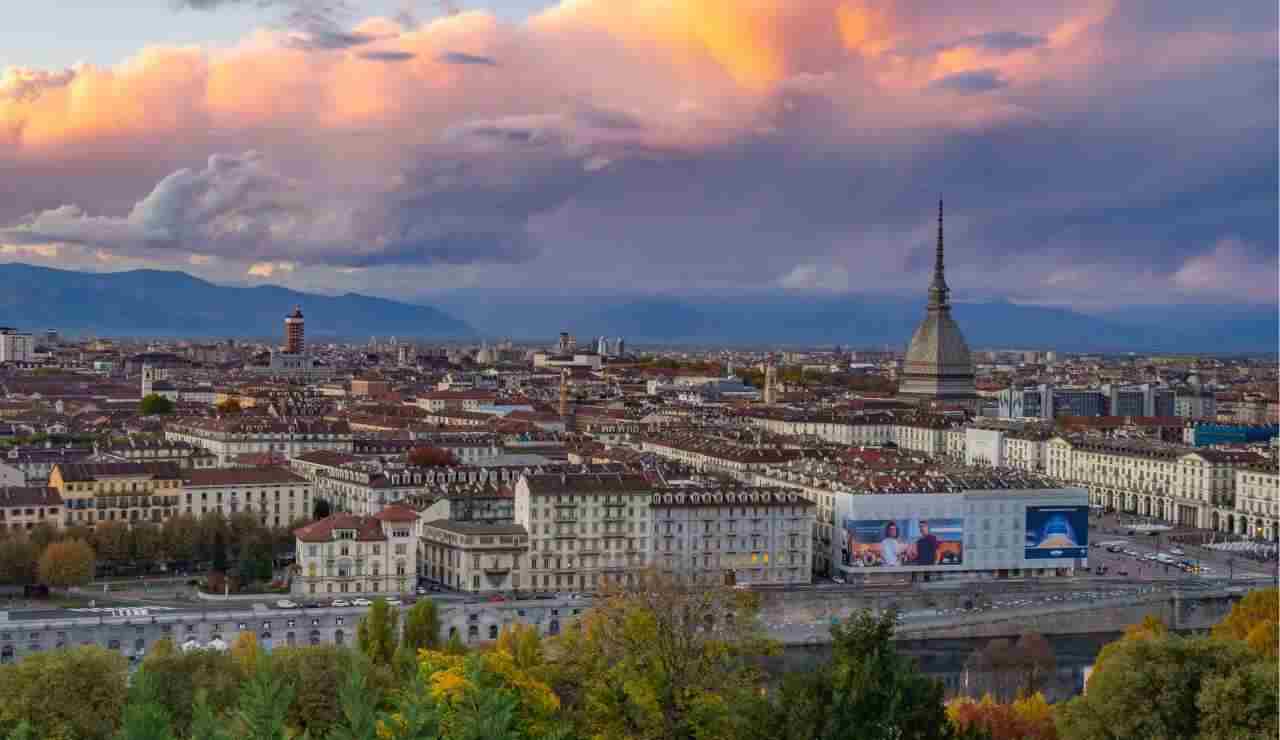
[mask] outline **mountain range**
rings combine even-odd
[[[80,272],[13,263],[0,265],[0,325],[127,336],[276,336],[284,315],[295,305],[302,305],[310,337],[359,338],[375,335],[427,339],[474,339],[483,336],[550,340],[562,329],[583,339],[598,335],[623,336],[631,343],[834,345],[903,348],[925,311],[921,299],[856,296],[805,298],[784,295],[726,299],[607,296],[515,296],[457,293],[440,296],[433,307],[351,293],[335,296],[305,293],[276,286],[241,287],[216,285],[181,272],[143,270],[109,273]],[[1017,348],[1074,351],[1212,352],[1221,353],[1276,352],[1280,323],[1275,307],[1182,305],[1125,309],[1112,314],[1096,315],[1058,308],[988,302],[954,304],[953,313],[972,348]]]
[[[456,338],[477,336],[473,326],[435,308],[351,293],[335,296],[304,293],[276,286],[237,287],[217,285],[178,271],[138,270],[108,273],[77,272],[16,263],[0,264],[0,323],[34,331],[49,328],[70,332],[126,336],[277,336],[284,317],[295,305],[303,307],[309,337],[353,337],[383,334],[429,338]]]

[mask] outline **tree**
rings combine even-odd
[[[170,517],[163,522],[160,528],[160,556],[164,559],[174,561],[189,561],[195,559],[199,533],[198,521],[191,514],[181,513]]]
[[[4,666],[0,672],[0,729],[9,730],[26,721],[39,737],[48,740],[105,740],[111,737],[119,724],[126,697],[127,661],[118,653],[94,645],[63,650],[35,653],[16,664]]]
[[[406,647],[415,652],[425,649],[438,649],[440,645],[440,620],[436,603],[430,599],[422,599],[412,606],[406,615],[403,629],[402,642]]]
[[[961,732],[976,730],[995,740],[1057,740],[1058,736],[1051,707],[1041,694],[1037,693],[1008,704],[1000,704],[988,693],[980,702],[965,697],[947,703],[947,715],[953,726]]]
[[[165,397],[157,394],[149,394],[142,399],[139,409],[141,414],[145,416],[152,415],[162,415],[171,414],[174,410],[174,403]]]
[[[163,541],[160,527],[156,524],[150,522],[138,521],[133,524],[129,531],[129,558],[132,562],[150,564],[156,560],[160,559]]]
[[[1280,588],[1253,590],[1234,605],[1227,617],[1213,628],[1212,635],[1217,638],[1243,641],[1262,655],[1276,658],[1280,649]]]
[[[357,643],[360,650],[374,666],[391,666],[397,644],[397,629],[399,621],[399,610],[392,607],[382,598],[377,598],[359,624],[357,630]]]
[[[219,413],[226,415],[237,414],[242,411],[241,405],[237,399],[233,398],[229,398],[220,403],[216,404],[216,408]]]
[[[118,521],[98,522],[93,531],[93,540],[90,544],[99,559],[107,563],[116,564],[124,563],[129,559],[131,539],[127,523]]]
[[[500,649],[460,656],[436,651],[423,651],[419,672],[429,689],[423,700],[426,704],[419,716],[438,713],[441,736],[453,740],[515,740],[564,737],[565,727],[559,715],[560,701],[549,685],[530,672],[516,667],[511,655]]]
[[[448,450],[430,446],[422,446],[412,449],[408,454],[408,463],[418,467],[430,467],[453,466],[458,464],[455,455]]]
[[[230,648],[230,653],[242,675],[251,675],[258,664],[260,657],[260,650],[256,634],[252,631],[246,630],[238,633]]]
[[[1212,691],[1215,700],[1232,699],[1231,703],[1217,708],[1223,717],[1247,714],[1257,702],[1248,692],[1259,685],[1250,683],[1244,684],[1242,693],[1219,682],[1260,662],[1269,663],[1274,674],[1275,664],[1260,657],[1242,642],[1166,635],[1162,637],[1126,638],[1107,646],[1105,660],[1100,657],[1089,680],[1086,693],[1062,705],[1057,713],[1059,735],[1065,740],[1086,740],[1118,738],[1194,738],[1202,735],[1202,690]],[[1275,693],[1266,698],[1274,711]]]
[[[235,729],[236,737],[248,740],[287,740],[286,719],[294,690],[275,673],[267,660],[261,659],[250,679],[244,685],[236,708],[231,714],[231,726]]]
[[[378,740],[378,716],[376,696],[369,690],[365,673],[358,664],[349,673],[339,692],[339,704],[341,708],[341,718],[337,725],[327,735],[328,740]]]
[[[87,544],[79,540],[69,540],[62,542],[56,542],[47,546],[39,561],[39,580],[50,587],[65,588],[85,585],[91,581],[94,571],[94,552]]]
[[[128,702],[124,709],[121,726],[117,736],[118,740],[174,740],[169,712],[160,700],[153,677],[144,670],[133,676],[128,694]]]
[[[170,717],[175,733],[182,737],[190,732],[194,719],[193,712],[200,700],[215,714],[222,712],[235,704],[244,675],[235,659],[229,653],[210,650],[199,650],[188,652],[153,648],[145,657],[142,669],[152,676],[157,700],[170,711]]]
[[[38,575],[38,559],[41,553],[30,540],[22,536],[0,539],[0,583],[11,585],[26,585],[35,583]]]
[[[341,720],[340,691],[346,677],[356,669],[353,658],[356,654],[348,649],[330,645],[287,647],[271,652],[272,670],[294,690],[293,700],[288,710],[287,722],[290,726],[315,738],[324,738]]]
[[[758,620],[759,596],[746,591],[686,584],[656,573],[645,573],[634,586],[610,586],[596,600],[577,628],[569,628],[547,647],[552,660],[547,675],[585,735],[673,740],[709,736],[709,729],[731,720],[729,697],[758,686],[762,682],[755,660],[776,651],[776,645],[766,638]]]
[[[1200,726],[1202,737],[1236,740],[1280,737],[1280,715],[1276,710],[1276,698],[1280,693],[1280,683],[1274,662],[1259,660],[1244,668],[1223,676],[1213,676],[1205,681],[1196,699],[1196,708],[1201,716]]]

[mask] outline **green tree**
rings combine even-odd
[[[174,410],[174,403],[165,397],[157,394],[149,394],[142,399],[139,408],[141,414],[145,416],[150,415],[160,415],[171,414]]]
[[[64,650],[36,653],[15,664],[0,669],[0,730],[11,731],[25,720],[44,740],[94,740],[110,738],[118,727],[126,698],[126,659],[119,654],[93,645]]]
[[[128,695],[128,702],[124,709],[121,727],[117,734],[118,740],[174,740],[169,711],[161,701],[155,686],[155,679],[143,669],[132,677]]]
[[[273,671],[269,661],[262,659],[247,683],[243,686],[237,707],[231,714],[231,725],[237,737],[246,740],[287,740],[289,736],[286,723],[289,705],[293,697],[293,689]]]
[[[433,599],[421,599],[411,607],[405,618],[402,639],[405,646],[414,652],[424,649],[438,649],[440,645],[440,622],[437,605]]]
[[[69,540],[50,544],[45,549],[39,561],[39,581],[51,587],[63,588],[85,585],[91,581],[94,571],[94,553],[91,547],[81,540]]]
[[[377,598],[359,624],[357,630],[357,643],[360,651],[376,666],[391,666],[397,645],[397,630],[399,619],[399,610],[391,607],[384,598]]]
[[[196,558],[196,549],[198,541],[198,522],[191,514],[181,513],[170,517],[163,522],[160,529],[160,558],[167,560],[189,561]]]
[[[197,694],[191,710],[192,717],[189,733],[185,736],[192,740],[233,740],[225,725],[208,701],[207,693],[201,689]]]
[[[891,611],[878,616],[862,611],[832,628],[832,659],[830,664],[815,671],[812,677],[797,679],[790,692],[798,699],[798,710],[787,711],[779,736],[787,738],[810,738],[828,740],[846,737],[852,728],[857,728],[858,737],[873,740],[893,738],[924,740],[947,737],[949,730],[943,702],[944,690],[940,683],[922,674],[910,659],[897,653],[892,641],[897,616]]]
[[[378,710],[376,697],[369,687],[364,670],[357,663],[349,673],[339,692],[339,704],[341,708],[341,717],[338,723],[327,735],[328,740],[376,740],[378,736]]]
[[[1213,679],[1226,678],[1262,660],[1243,642],[1166,636],[1123,639],[1106,647],[1106,659],[1096,663],[1085,693],[1061,706],[1057,714],[1058,734],[1065,740],[1099,740],[1115,738],[1197,738],[1201,732],[1201,711],[1198,700],[1205,686],[1214,686],[1215,699],[1226,699],[1235,695],[1225,687],[1216,685]],[[1246,713],[1253,702],[1246,698],[1220,708],[1226,714]],[[1275,694],[1268,699],[1274,711]]]

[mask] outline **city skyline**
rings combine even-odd
[[[994,2],[964,11],[908,2],[883,6],[822,0],[794,9],[780,3],[662,2],[633,7],[587,0],[540,9],[534,2],[468,6],[450,17],[423,3],[411,22],[388,3],[349,3],[345,12],[289,25],[298,3],[217,3],[203,11],[161,2],[123,15],[152,12],[155,20],[113,40],[139,40],[133,52],[90,45],[78,56],[74,34],[27,61],[6,57],[0,92],[0,158],[25,186],[0,207],[0,259],[82,270],[176,268],[222,284],[271,283],[322,293],[358,292],[420,302],[516,293],[550,295],[607,288],[622,295],[787,297],[918,296],[930,270],[932,202],[941,191],[949,203],[949,281],[954,302],[1000,300],[1100,312],[1134,304],[1221,304],[1275,311],[1277,278],[1274,7],[1257,2],[1231,11],[1173,3],[1093,4],[1068,9]],[[26,19],[47,32],[63,19],[46,11]]]

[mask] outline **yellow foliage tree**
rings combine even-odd
[[[1212,635],[1217,638],[1243,641],[1263,655],[1274,658],[1280,655],[1280,641],[1277,637],[1280,633],[1280,589],[1272,588],[1252,591],[1234,605],[1227,617],[1213,628]]]
[[[258,662],[259,652],[259,645],[255,632],[245,630],[239,633],[230,648],[231,654],[243,674],[250,677],[255,670]]]

